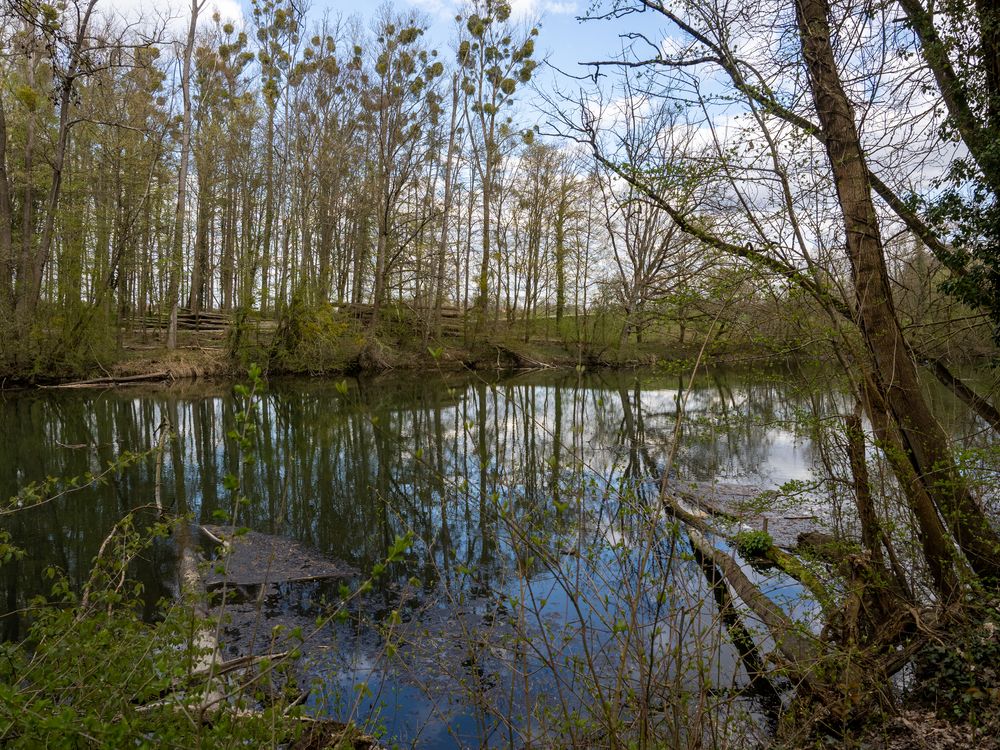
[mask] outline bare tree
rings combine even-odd
[[[167,298],[171,306],[166,342],[167,349],[175,349],[177,345],[177,319],[180,300],[180,281],[183,268],[183,245],[185,230],[185,219],[187,200],[187,185],[192,133],[192,100],[191,96],[192,62],[196,38],[198,16],[207,0],[192,0],[191,5],[187,35],[182,55],[181,83],[182,97],[182,122],[176,204],[174,216],[174,230],[170,256],[170,265]]]

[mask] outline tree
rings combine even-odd
[[[440,313],[444,304],[446,289],[445,272],[450,240],[449,231],[457,158],[459,130],[459,75],[457,71],[452,75],[451,86],[450,121],[448,132],[448,142],[443,175],[444,188],[443,201],[441,209],[441,223],[435,283],[435,310],[437,314],[436,324],[440,326]]]
[[[73,14],[67,12],[62,20],[53,6],[29,3],[15,7],[24,24],[26,88],[21,90],[22,98],[30,111],[25,141],[24,160],[28,178],[25,183],[22,226],[22,256],[18,274],[17,313],[21,328],[27,326],[37,307],[41,295],[43,274],[51,253],[65,164],[74,122],[72,112],[78,80],[100,65],[97,56],[109,48],[105,40],[92,37],[90,27],[97,0],[72,3]],[[31,175],[35,152],[35,111],[40,93],[35,89],[37,64],[44,53],[51,67],[50,79],[55,90],[54,98],[57,108],[56,134],[50,161],[50,176],[37,248],[32,246],[34,220]],[[62,24],[73,16],[75,24],[67,27]]]
[[[217,151],[224,144],[221,129],[226,103],[226,62],[215,47],[220,41],[217,37],[225,32],[221,27],[221,20],[217,12],[213,17],[215,32],[209,43],[200,45],[195,51],[194,73],[197,89],[192,149],[197,180],[197,205],[194,244],[191,260],[190,288],[187,307],[195,317],[210,303],[209,294],[211,280],[208,276],[210,259],[209,236],[219,201],[216,191],[223,165],[218,158]],[[232,52],[227,49],[227,58]]]
[[[187,35],[182,57],[181,83],[182,97],[182,117],[176,205],[174,219],[174,231],[170,257],[169,279],[167,297],[170,303],[170,317],[166,343],[168,349],[175,349],[177,345],[177,318],[180,301],[180,284],[183,262],[183,243],[185,232],[185,221],[188,172],[192,133],[192,106],[191,85],[193,68],[192,61],[195,45],[198,16],[206,0],[192,0],[191,5]]]
[[[291,67],[293,58],[287,47],[297,45],[299,41],[299,13],[293,2],[284,3],[273,0],[254,0],[252,9],[258,45],[257,57],[262,81],[261,93],[264,101],[266,114],[266,129],[264,137],[264,209],[263,232],[260,241],[259,265],[261,274],[260,305],[262,313],[269,310],[271,276],[275,227],[278,222],[277,190],[275,168],[275,153],[277,108],[287,83],[287,73]],[[248,288],[252,291],[258,263],[255,258],[249,271]]]
[[[623,346],[632,333],[641,344],[643,332],[650,322],[650,308],[673,295],[684,296],[695,277],[707,277],[713,262],[711,249],[685,236],[668,214],[633,183],[621,180],[613,169],[602,168],[599,195],[614,271],[607,284],[614,289],[613,296],[625,315],[618,346]],[[670,191],[673,202],[687,212],[705,197],[703,186],[705,171],[697,166],[690,133],[682,125],[675,107],[668,104],[662,107],[649,107],[644,115],[631,118],[631,126],[621,136],[623,149],[633,164],[656,165],[659,188]]]
[[[803,55],[843,218],[856,302],[856,319],[871,359],[875,389],[884,402],[903,439],[908,458],[974,571],[993,585],[1000,583],[1000,537],[993,531],[987,517],[971,495],[950,454],[948,436],[932,414],[922,392],[913,356],[903,335],[896,312],[886,264],[883,241],[872,197],[865,152],[858,132],[853,109],[842,84],[836,62],[831,33],[831,11],[825,0],[799,0],[796,10]],[[922,504],[914,508],[925,540],[936,539],[941,531],[938,519]],[[925,546],[932,571],[947,567],[949,562],[937,543]]]
[[[386,13],[378,23],[374,53],[375,82],[365,97],[365,122],[372,135],[372,156],[374,199],[376,218],[376,250],[372,326],[377,325],[380,307],[385,300],[387,276],[394,263],[417,236],[421,225],[421,217],[405,210],[404,194],[418,177],[420,164],[426,157],[425,128],[436,123],[440,107],[433,83],[443,72],[443,64],[434,59],[437,55],[418,44],[424,29],[415,18],[394,17]]]
[[[205,139],[195,148],[206,148],[206,159],[219,161],[223,186],[220,202],[219,279],[221,309],[231,311],[235,305],[248,306],[252,291],[252,281],[243,281],[249,273],[239,267],[251,264],[248,247],[252,242],[250,228],[254,211],[253,175],[257,172],[253,157],[252,135],[258,122],[259,112],[247,71],[254,58],[246,33],[218,19],[214,33],[215,50],[206,47],[199,59],[205,78],[204,85],[218,100],[215,107],[210,107],[207,116]],[[214,77],[220,78],[217,84],[212,81]]]
[[[960,562],[948,551],[952,540],[962,552],[965,560],[984,581],[1000,581],[1000,540],[958,471],[945,432],[933,417],[920,388],[913,352],[904,336],[896,314],[879,221],[871,193],[888,193],[888,189],[866,164],[867,152],[856,123],[856,114],[842,81],[843,50],[836,50],[831,33],[833,10],[822,0],[799,0],[792,9],[809,88],[804,92],[782,91],[791,81],[786,72],[775,48],[766,48],[759,60],[743,61],[732,52],[727,13],[756,13],[755,5],[722,10],[708,4],[695,4],[684,15],[655,0],[612,3],[610,13],[619,16],[650,9],[672,23],[691,40],[679,55],[626,60],[626,65],[698,77],[687,72],[692,66],[714,64],[728,74],[731,87],[742,96],[753,122],[774,118],[794,126],[823,145],[834,194],[820,206],[840,212],[854,302],[840,296],[829,281],[836,278],[836,268],[817,271],[808,255],[781,253],[781,241],[758,235],[756,244],[742,240],[734,225],[731,235],[721,234],[690,208],[674,202],[673,183],[649,164],[622,164],[605,154],[591,119],[582,126],[600,162],[633,185],[670,216],[681,230],[717,249],[745,259],[803,288],[839,317],[857,327],[863,337],[865,357],[861,379],[871,380],[869,412],[884,411],[908,461],[897,469],[901,485],[909,487],[912,508],[920,522],[926,560],[941,594],[950,596]],[[741,213],[728,210],[729,216],[748,215],[754,228],[755,205],[744,201]],[[802,108],[802,93],[813,99],[812,113]],[[910,226],[915,218],[904,212],[899,218]],[[896,201],[886,199],[889,208],[898,214]],[[797,104],[794,111],[784,104],[788,100]],[[773,23],[761,16],[760,25]]]
[[[463,72],[462,88],[467,96],[469,126],[474,123],[478,138],[473,140],[474,164],[480,180],[482,216],[481,244],[482,254],[478,280],[476,305],[481,320],[488,308],[490,263],[492,250],[491,223],[496,172],[501,155],[500,142],[511,134],[511,119],[501,117],[502,110],[512,104],[518,85],[529,81],[537,64],[532,58],[537,27],[515,40],[510,3],[505,0],[474,0],[464,19],[467,36],[459,42],[458,60]]]
[[[580,196],[578,178],[571,167],[568,156],[564,153],[559,156],[557,167],[557,183],[555,187],[555,204],[553,258],[556,279],[555,302],[556,328],[561,326],[567,302],[567,262],[570,251],[569,242],[573,220],[581,213],[576,206]]]
[[[97,194],[98,181],[80,179],[80,170],[92,165],[94,143],[107,144],[113,162],[113,141],[127,142],[127,133],[146,133],[147,122],[132,122],[138,100],[150,94],[144,86],[159,84],[143,77],[155,63],[155,47],[161,30],[154,26],[141,38],[128,27],[97,14],[95,2],[72,2],[56,5],[23,1],[6,5],[2,14],[3,39],[12,54],[5,56],[0,108],[0,266],[0,307],[13,314],[4,319],[12,323],[14,335],[7,341],[16,358],[40,353],[42,340],[53,342],[55,350],[78,345],[77,329],[97,308],[81,314],[84,297],[104,300],[106,291],[119,277],[115,270],[138,215],[128,211],[127,198],[132,198],[115,167],[106,176],[119,191],[112,213],[94,224],[103,232],[99,240],[114,238],[113,246],[97,248],[87,242],[89,225],[83,225],[81,211],[83,193]],[[46,325],[49,318],[59,316],[47,302],[66,307],[63,326]],[[105,99],[100,92],[118,88],[122,98]],[[63,200],[67,181],[73,186],[70,206]],[[29,327],[40,335],[27,337]],[[89,289],[82,285],[89,272]]]
[[[939,140],[913,138],[933,124],[933,116],[916,105],[934,84],[898,63],[893,46],[876,43],[896,8],[886,5],[875,14],[818,0],[794,0],[775,9],[750,2],[722,5],[703,1],[676,6],[653,0],[604,3],[605,16],[622,18],[638,12],[655,12],[684,37],[655,45],[644,32],[631,35],[636,44],[623,59],[594,61],[595,79],[611,65],[626,71],[639,70],[642,88],[595,89],[574,103],[580,114],[562,116],[563,127],[589,145],[598,163],[672,221],[677,229],[703,245],[748,264],[771,288],[796,288],[829,318],[830,353],[842,363],[859,407],[844,419],[863,562],[858,570],[843,573],[849,583],[846,625],[833,619],[820,637],[792,635],[792,619],[762,596],[734,559],[706,542],[704,522],[684,509],[663,478],[660,501],[687,526],[692,546],[717,566],[726,582],[766,625],[783,657],[800,669],[799,696],[841,726],[867,711],[884,681],[905,663],[894,649],[920,648],[900,613],[921,601],[894,560],[902,532],[882,524],[897,511],[870,491],[859,409],[866,410],[875,443],[896,478],[914,532],[910,548],[935,595],[927,603],[937,607],[969,604],[969,591],[1000,586],[1000,537],[962,472],[946,431],[935,419],[919,379],[914,341],[920,331],[904,331],[897,310],[886,231],[911,231],[945,262],[949,251],[920,215],[878,176],[888,166],[890,174],[917,174],[905,189],[928,189],[915,171],[943,157]],[[659,155],[636,149],[634,135],[665,106],[686,114],[670,127],[646,133],[649,142],[668,142],[687,133],[709,147]],[[733,33],[738,27],[760,42],[743,46]],[[687,175],[703,169],[692,193]],[[860,34],[836,34],[834,29],[864,29]],[[708,77],[721,70],[726,86]],[[799,42],[789,54],[789,36]],[[727,132],[716,124],[724,114]]]
[[[946,2],[939,7],[916,0],[898,0],[915,43],[906,47],[916,46],[933,79],[947,117],[940,122],[939,133],[942,140],[960,138],[967,152],[952,161],[939,196],[917,196],[938,236],[930,235],[929,247],[953,273],[945,287],[968,305],[988,311],[994,324],[994,338],[1000,341],[1000,148],[997,144],[1000,139],[1000,11],[993,3],[977,0],[970,9],[966,3]],[[950,241],[947,245],[937,237],[947,237]]]
[[[11,193],[11,182],[7,166],[7,122],[3,96],[0,96],[0,315],[6,320],[14,309],[14,290],[12,282],[14,277],[14,255],[12,226],[14,211]]]

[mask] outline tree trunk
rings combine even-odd
[[[448,243],[449,224],[452,196],[453,167],[455,156],[459,97],[458,74],[455,73],[452,80],[452,105],[449,138],[444,175],[444,194],[442,212],[441,235],[436,273],[436,292],[434,306],[436,316],[435,321],[435,331],[440,335],[440,316],[444,301],[445,283],[445,271]]]
[[[207,280],[206,276],[209,260],[209,231],[213,216],[212,178],[207,158],[199,170],[198,179],[199,184],[196,229],[191,277],[191,285],[188,306],[192,314],[197,316],[205,305]]]
[[[171,253],[170,268],[167,297],[171,306],[166,345],[170,351],[177,347],[177,311],[180,293],[180,279],[183,261],[183,242],[186,206],[186,188],[190,150],[192,123],[192,112],[190,87],[192,60],[196,34],[197,20],[201,5],[198,0],[192,0],[187,38],[183,56],[182,79],[183,114],[180,159],[178,174],[177,201],[175,210],[173,244]]]
[[[491,189],[492,177],[489,164],[488,163],[483,175],[482,194],[482,234],[481,241],[482,255],[478,282],[476,306],[478,310],[477,323],[485,319],[488,310],[489,290],[489,258],[491,245],[489,236],[491,223],[490,219],[491,201]]]
[[[977,393],[965,382],[955,375],[940,358],[932,357],[927,357],[927,364],[939,381],[949,389],[996,432],[1000,433],[1000,412],[988,401]]]
[[[21,195],[22,210],[21,215],[21,248],[14,291],[17,316],[17,329],[24,327],[29,316],[25,308],[30,293],[28,282],[32,250],[32,241],[35,235],[33,209],[34,204],[33,191],[34,146],[35,136],[35,113],[29,110],[25,122],[25,131],[23,153],[23,162],[24,180]],[[26,55],[25,78],[27,87],[33,89],[34,85],[35,47],[34,38],[29,25],[25,23],[25,32],[32,35],[30,47]]]
[[[380,228],[376,242],[376,257],[374,286],[372,302],[372,312],[369,324],[369,330],[374,331],[378,325],[381,306],[385,293],[386,258],[388,238],[386,228]]]
[[[565,307],[566,295],[566,276],[565,265],[566,249],[565,245],[567,212],[568,212],[568,182],[564,176],[564,181],[560,188],[559,202],[555,222],[555,249],[554,253],[556,280],[556,322],[557,332],[561,331],[561,325]]]
[[[0,97],[0,314],[6,322],[13,305],[13,281],[14,273],[12,232],[13,218],[13,210],[7,166],[7,133],[5,111]]]
[[[882,554],[880,526],[871,491],[870,482],[865,453],[865,443],[861,417],[861,405],[859,404],[854,413],[845,418],[845,432],[847,440],[847,449],[859,519],[861,523],[862,544],[871,555],[874,562],[884,568],[884,558]]]
[[[917,522],[917,534],[935,589],[943,601],[950,601],[958,590],[958,579],[955,568],[955,556],[957,552],[953,547],[932,500],[909,460],[897,427],[890,420],[889,411],[871,378],[866,377],[863,386],[865,407],[870,419],[875,437],[899,482]]]
[[[905,340],[894,307],[879,227],[871,195],[871,186],[852,108],[840,80],[832,47],[828,0],[797,0],[797,17],[801,41],[816,110],[824,132],[826,147],[842,212],[857,304],[858,322],[872,361],[877,390],[884,399],[903,440],[905,451],[916,473],[945,520],[977,575],[1000,581],[1000,540],[982,509],[973,498],[951,455],[948,435],[933,416],[922,393],[915,363]]]
[[[271,249],[274,225],[274,141],[275,131],[274,118],[275,114],[274,107],[269,104],[268,109],[267,121],[265,169],[265,187],[264,226],[261,259],[261,281],[260,310],[262,314],[266,314],[268,308]]]
[[[234,294],[236,230],[237,223],[236,219],[237,207],[236,194],[231,168],[227,174],[226,197],[223,211],[220,268],[221,309],[228,312],[232,310]]]
[[[997,168],[998,160],[989,127],[997,127],[996,115],[997,111],[996,97],[1000,91],[1000,63],[997,59],[997,45],[1000,35],[997,26],[997,12],[985,0],[976,0],[975,5],[980,26],[981,46],[980,56],[987,92],[988,110],[986,128],[970,103],[966,84],[953,66],[947,41],[942,40],[935,27],[932,13],[925,9],[920,0],[900,0],[900,5],[905,13],[912,29],[919,39],[921,53],[935,79],[952,122],[961,134],[963,141],[995,193],[1000,191]]]
[[[69,112],[73,97],[73,93],[87,35],[89,22],[96,4],[97,0],[90,0],[77,28],[75,40],[71,48],[70,57],[61,87],[59,122],[55,153],[51,165],[52,175],[46,202],[46,214],[38,249],[35,254],[31,269],[29,296],[26,301],[25,310],[28,316],[32,315],[39,301],[45,268],[50,255],[55,226],[56,213],[61,193],[63,170],[70,134],[70,119]]]

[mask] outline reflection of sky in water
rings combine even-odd
[[[768,452],[766,458],[766,469],[757,473],[769,486],[777,486],[791,480],[806,480],[812,477],[812,460],[811,451],[804,445],[803,440],[792,433],[778,428],[772,428],[768,433]]]
[[[586,639],[600,670],[612,678],[620,652],[615,625],[624,615],[616,596],[639,587],[642,575],[670,583],[669,607],[657,606],[651,593],[642,595],[636,623],[654,648],[650,657],[663,678],[692,685],[696,677],[663,657],[677,647],[688,665],[703,660],[725,685],[734,681],[735,657],[714,624],[717,615],[697,565],[678,562],[684,543],[647,535],[642,515],[655,505],[648,481],[662,470],[674,433],[679,379],[605,373],[579,378],[562,374],[521,376],[496,383],[472,378],[447,383],[408,377],[354,382],[346,399],[325,381],[274,383],[255,411],[257,461],[242,471],[242,491],[251,501],[239,520],[257,531],[294,537],[365,571],[382,559],[395,536],[411,529],[418,538],[411,555],[374,594],[373,611],[390,611],[400,583],[416,575],[424,587],[409,621],[408,664],[385,659],[377,618],[358,633],[332,629],[321,648],[307,654],[327,692],[310,696],[313,707],[327,701],[333,714],[345,719],[358,696],[353,685],[365,680],[375,695],[359,699],[360,718],[384,703],[377,720],[407,741],[429,748],[469,745],[497,721],[461,696],[462,681],[490,679],[489,698],[513,715],[524,711],[523,700],[507,698],[515,681],[509,663],[516,601],[532,602],[525,627],[536,650],[523,655],[532,693],[552,701],[561,695],[574,708],[588,705],[577,676],[543,670],[542,624]],[[213,522],[213,513],[229,504],[222,477],[237,468],[237,449],[229,436],[238,406],[225,386],[205,390],[32,395],[0,403],[6,432],[0,439],[0,495],[16,492],[13,480],[73,475],[105,465],[119,444],[139,450],[155,444],[162,417],[168,417],[177,434],[163,460],[163,503],[192,510],[201,522]],[[791,479],[808,479],[814,460],[809,440],[789,429],[797,415],[813,406],[808,396],[770,380],[715,374],[698,380],[686,400],[681,441],[673,471],[682,479],[775,486]],[[20,541],[34,540],[32,559],[0,579],[9,600],[23,601],[49,562],[66,567],[78,580],[114,519],[153,496],[153,461],[144,461],[110,485],[88,491],[20,521]],[[542,535],[538,543],[552,555],[549,565],[526,561],[518,524]],[[652,628],[680,615],[697,638],[676,643],[669,630],[653,638]],[[488,635],[474,649],[455,633],[459,624]],[[796,596],[784,581],[771,586],[772,597]],[[508,733],[496,729],[488,738],[496,745],[508,744]],[[579,658],[583,647],[575,641],[563,649],[568,657]],[[313,614],[288,611],[279,616],[310,622]],[[559,581],[579,581],[580,590],[571,594]],[[435,670],[448,672],[450,681],[428,677]]]

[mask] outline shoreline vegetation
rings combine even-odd
[[[690,327],[679,337],[677,325],[650,326],[643,341],[622,341],[619,315],[596,313],[579,321],[569,315],[557,326],[554,318],[491,324],[485,332],[476,335],[474,313],[452,317],[450,327],[431,335],[428,323],[406,306],[383,309],[378,330],[371,330],[362,313],[327,311],[301,314],[306,320],[244,319],[238,326],[229,315],[209,314],[194,316],[179,329],[175,346],[169,349],[165,342],[166,331],[152,320],[147,328],[121,336],[120,343],[101,358],[82,359],[73,363],[34,365],[0,374],[0,387],[80,387],[210,378],[240,378],[250,363],[259,363],[267,376],[294,375],[329,376],[431,368],[441,371],[567,368],[638,368],[664,366],[683,369],[701,355],[703,364],[757,363],[785,359],[826,357],[820,346],[804,347],[799,342],[720,336],[703,348],[702,332]]]
[[[171,531],[161,521],[140,529],[128,482],[152,476],[157,508],[169,474],[179,519],[202,509],[187,483],[209,462],[213,508],[235,533],[260,473],[268,475],[261,526],[319,512],[306,497],[289,509],[286,490],[295,481],[340,489],[326,504],[356,521],[359,495],[381,484],[351,541],[374,550],[357,588],[336,592],[337,614],[424,551],[427,572],[460,583],[446,595],[496,594],[476,568],[508,573],[518,587],[497,595],[514,635],[503,651],[525,688],[539,661],[556,671],[553,693],[518,720],[515,702],[493,704],[477,659],[497,645],[487,637],[466,638],[463,679],[478,706],[503,722],[509,746],[609,744],[612,750],[738,744],[766,726],[765,744],[862,746],[910,694],[938,718],[995,736],[1000,714],[1000,149],[1000,5],[988,2],[781,0],[602,0],[550,3],[465,0],[443,19],[391,1],[349,19],[294,0],[243,0],[228,19],[207,0],[183,0],[177,23],[150,7],[127,15],[113,0],[6,0],[0,13],[0,387],[82,388],[248,375],[179,420],[184,398],[171,388],[146,401],[74,392],[0,398],[11,419],[41,433],[34,409],[53,418],[34,455],[3,434],[13,480],[0,516],[25,531],[39,508],[61,553],[43,569],[52,595],[18,602],[19,578],[4,592],[11,615],[38,614],[28,641],[0,644],[0,743],[39,747],[71,734],[83,745],[283,743],[273,728],[305,710],[305,698],[261,675],[232,686],[233,703],[207,717],[203,701],[216,665],[199,602],[184,597],[153,626],[138,617],[142,588],[129,567]],[[778,426],[753,448],[809,436],[811,488],[832,519],[829,537],[779,549],[768,531],[686,501],[673,482],[679,456],[733,452],[737,427]],[[288,396],[325,429],[293,456],[299,413],[261,396],[267,376],[522,369],[577,368],[573,384],[466,383],[438,401],[392,411],[361,394],[364,378],[314,384],[323,397]],[[820,375],[797,373],[800,398],[778,420],[775,391],[763,388],[761,411],[716,379],[693,397],[705,366],[777,358],[818,360]],[[530,8],[578,13],[602,41],[568,75],[543,63],[547,37]],[[62,504],[108,484],[115,492],[84,508],[107,536],[84,554],[63,524]],[[723,643],[739,672],[771,698],[762,721],[736,719],[743,688],[712,683]],[[587,369],[628,367],[670,374],[645,406],[639,381],[587,389]],[[556,580],[576,628],[550,640],[544,603],[528,606],[538,581]],[[404,625],[399,598],[384,601],[373,627],[390,659]],[[33,551],[0,525],[0,563],[17,573]],[[808,503],[798,479],[756,496],[759,505]],[[763,571],[782,577],[802,596],[778,601]],[[392,580],[393,597],[419,589],[421,568]],[[338,484],[340,466],[356,449],[361,481]],[[354,707],[375,705],[364,684],[352,686]],[[73,585],[62,567],[93,564]],[[708,613],[692,644],[679,635]],[[945,425],[957,411],[966,429],[956,434]]]
[[[754,364],[780,360],[825,361],[842,367],[844,354],[832,337],[845,335],[800,308],[749,303],[707,318],[648,317],[638,334],[621,311],[597,309],[588,313],[513,319],[496,310],[485,324],[475,309],[448,309],[445,315],[403,304],[384,305],[374,326],[369,305],[288,306],[272,319],[254,313],[180,312],[173,346],[168,345],[169,321],[147,317],[141,326],[120,327],[116,336],[99,345],[87,340],[68,343],[64,334],[40,333],[28,352],[14,350],[11,340],[0,344],[0,390],[24,387],[80,387],[209,378],[241,378],[251,364],[259,364],[267,376],[293,375],[336,376],[431,368],[442,371],[566,368],[631,368],[660,367],[678,371],[696,364]],[[979,325],[934,342],[920,355],[922,367],[963,400],[983,407],[987,401],[954,373],[991,364],[998,355]],[[994,409],[987,421],[1000,420]]]

